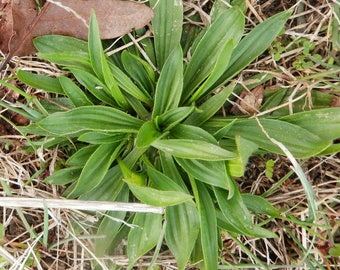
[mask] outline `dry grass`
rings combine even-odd
[[[224,269],[311,269],[311,265],[318,265],[318,269],[339,269],[340,259],[326,255],[333,243],[340,243],[340,154],[330,156],[318,157],[299,161],[317,196],[317,204],[320,210],[315,224],[310,224],[306,219],[308,209],[304,190],[298,178],[290,169],[291,162],[287,158],[275,155],[268,155],[251,159],[244,177],[237,180],[242,191],[257,194],[265,194],[267,199],[276,207],[282,210],[282,218],[268,221],[265,226],[278,234],[278,239],[252,239],[244,237],[237,239],[223,234],[224,251],[222,255],[224,262]],[[247,0],[248,9],[247,32],[255,24],[276,13],[285,9],[294,8],[294,13],[289,22],[284,36],[277,41],[286,42],[280,58],[275,58],[274,52],[276,48],[267,52],[239,76],[239,82],[246,84],[248,76],[266,71],[276,76],[264,86],[272,91],[289,88],[293,89],[286,103],[282,104],[290,113],[296,110],[295,103],[297,99],[303,100],[302,107],[317,107],[313,95],[316,91],[335,94],[328,106],[338,105],[339,74],[332,74],[330,64],[339,64],[339,54],[334,47],[330,27],[334,18],[340,22],[339,17],[335,17],[332,5],[340,2],[324,0],[299,1],[263,0]],[[104,269],[109,269],[103,264],[112,261],[124,268],[128,263],[126,256],[98,258],[93,255],[93,239],[98,236],[91,235],[91,229],[101,214],[73,210],[49,208],[42,209],[30,205],[24,208],[13,207],[0,209],[0,269],[91,269],[91,265],[94,261]],[[26,142],[25,138],[6,125],[6,130],[0,138],[0,196],[36,198],[60,198],[62,189],[42,183],[43,178],[53,171],[57,161],[64,158],[62,151],[41,149],[36,153],[27,153],[21,149]],[[55,66],[30,59],[17,58],[13,60],[14,66],[40,73],[55,76],[63,72]],[[308,68],[300,69],[294,64],[303,53],[303,48],[298,41],[303,39],[315,44],[310,54],[321,56],[323,63],[314,63]],[[208,11],[212,1],[208,0],[187,0],[186,5],[186,14],[199,13],[203,24],[209,21]],[[173,257],[166,251],[160,254],[157,263],[164,269],[176,269]],[[266,163],[269,159],[274,161],[273,175],[269,178],[266,174]],[[146,257],[140,262],[138,270],[148,265],[152,258]],[[36,89],[24,88],[29,92],[44,97],[45,93]],[[2,76],[10,76],[15,70],[10,68],[2,72]],[[278,107],[260,113],[269,114],[279,109]],[[1,114],[16,120],[7,112],[2,110]],[[255,216],[256,222],[263,222],[262,216]]]

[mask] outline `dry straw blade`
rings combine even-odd
[[[92,201],[78,200],[56,199],[30,198],[4,197],[0,199],[0,207],[17,207],[46,208],[71,209],[83,210],[92,211],[114,211],[135,212],[152,213],[159,214],[163,214],[164,210],[162,207],[155,207],[144,204],[136,203],[108,202],[110,201]]]

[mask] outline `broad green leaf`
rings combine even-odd
[[[230,160],[227,164],[228,172],[233,176],[238,177],[242,177],[244,174],[246,165],[247,165],[249,157],[258,149],[258,145],[250,141],[243,138],[244,137],[237,136],[235,139],[239,156],[237,159]]]
[[[128,183],[133,184],[131,185],[143,186],[145,185],[146,179],[145,175],[137,173],[136,173],[128,166],[122,160],[118,159],[117,161],[123,176],[123,180]]]
[[[88,38],[88,50],[92,68],[96,75],[99,80],[103,82],[105,81],[104,76],[104,65],[108,65],[107,60],[106,62],[105,56],[100,37],[99,28],[97,20],[93,9],[91,11]]]
[[[219,227],[223,230],[231,234],[236,235],[234,234],[239,235],[240,233],[238,229],[235,229],[235,227],[231,225],[229,224],[231,223],[226,222],[225,218],[221,211],[216,210],[216,211],[218,226]],[[258,238],[277,238],[277,235],[273,232],[257,225],[254,225],[252,228],[252,232],[253,232],[252,236],[254,236]]]
[[[90,105],[94,105],[93,104],[89,99],[82,89],[81,89],[70,79],[64,76],[60,76],[59,79],[60,84],[64,92],[69,98],[76,108],[77,107]]]
[[[193,125],[196,126],[200,126],[218,112],[225,103],[227,99],[233,91],[235,84],[230,84],[229,86],[225,88],[215,95],[211,97],[201,105],[199,106],[197,111],[192,114],[186,119],[185,124]]]
[[[138,86],[146,92],[153,93],[154,89],[155,81],[155,74],[153,70],[147,62],[138,57],[138,56],[128,52],[129,51],[123,51],[121,55],[122,63],[127,73],[138,85]]]
[[[203,141],[186,139],[165,139],[161,140],[154,141],[151,145],[156,148],[172,155],[175,157],[186,159],[194,159],[215,161],[232,159],[238,156],[234,153],[226,150],[214,144]]]
[[[215,138],[209,133],[201,128],[200,127],[183,124],[178,124],[178,125],[174,127],[171,131],[171,135],[175,138],[180,139],[202,140],[209,143],[216,144],[217,144],[217,142]]]
[[[257,225],[256,225],[252,228],[253,231],[253,235],[258,238],[278,238],[278,237],[273,231],[269,230]]]
[[[43,119],[37,123],[39,127],[53,134],[63,136],[80,132],[81,131],[119,132],[134,132],[136,134],[143,122],[119,110],[113,108],[102,106],[83,106],[66,112],[60,112],[52,114]]]
[[[90,191],[98,185],[102,181],[113,161],[117,156],[124,145],[124,143],[117,142],[112,144],[104,144],[100,145],[90,157],[86,163],[82,171],[77,183],[70,193],[67,194],[68,198],[75,198]]]
[[[95,248],[94,248],[96,256],[102,256],[108,253],[108,249],[110,245],[115,239],[121,227],[123,222],[127,212],[117,211],[108,211],[105,215],[100,224],[96,233],[96,235],[101,236],[95,239]],[[122,202],[129,202],[129,191],[126,185],[124,189],[123,187],[120,192],[115,199],[115,201]]]
[[[249,33],[243,38],[234,50],[231,58],[229,66],[227,70],[211,88],[214,89],[223,84],[234,76],[250,64],[257,57],[267,49],[276,37],[280,32],[284,26],[291,14],[290,10],[276,14],[258,25]]]
[[[178,44],[174,49],[169,56],[164,65],[157,83],[155,97],[153,112],[152,114],[153,118],[166,112],[171,109],[177,108],[180,100],[183,87],[183,55],[181,47]]]
[[[38,89],[42,89],[50,93],[64,94],[64,92],[58,80],[59,79],[49,77],[44,75],[36,74],[22,70],[17,70],[17,75],[20,80],[26,84]]]
[[[141,120],[148,121],[151,117],[151,112],[149,112],[141,102],[141,101],[134,97],[128,94],[125,94],[125,97],[129,104],[136,114]]]
[[[271,109],[279,105],[285,103],[284,98],[287,97],[289,91],[288,89],[280,88],[279,88],[268,96],[266,96],[264,104],[262,104],[260,109],[261,111],[265,111],[269,109]],[[277,112],[277,110],[276,109],[273,113],[274,116]],[[286,116],[286,113],[285,114]]]
[[[8,102],[3,102],[5,101],[0,100],[0,106],[1,106],[19,114],[33,121],[38,121],[44,117],[44,115],[34,110],[28,108],[28,106],[24,105],[25,106],[19,106],[24,108],[22,109],[18,108],[18,106],[12,105]],[[25,132],[24,130],[28,127],[26,126],[18,126],[17,129],[23,131],[21,132]],[[0,83],[1,85],[1,80]]]
[[[127,183],[131,191],[137,199],[146,204],[163,207],[177,205],[192,199],[192,196],[186,193],[177,191],[166,191],[160,190],[153,188],[139,185],[134,183],[130,179],[124,178],[123,180]]]
[[[78,180],[79,177],[82,170],[82,167],[72,167],[70,168],[66,168],[59,170],[55,172],[50,176],[44,179],[44,182],[55,185],[65,185],[73,182],[77,180]]]
[[[335,243],[329,250],[329,255],[335,257],[340,257],[340,245],[339,243]]]
[[[219,141],[224,137],[225,137],[231,128],[233,124],[237,121],[236,117],[235,119],[228,123],[220,129],[215,132],[213,133],[215,134],[213,134],[217,141]]]
[[[115,201],[116,198],[121,191],[121,189],[127,184],[122,180],[123,176],[122,171],[120,165],[116,165],[108,170],[102,181],[93,189],[85,194],[81,195],[78,199],[85,200],[96,200],[111,201]],[[140,157],[143,155],[146,150],[144,147],[143,149],[137,148],[133,148],[127,156],[123,161],[125,166],[128,168],[132,168]]]
[[[330,145],[330,141],[325,140],[305,129],[282,120],[268,119],[259,119],[261,124],[270,137],[280,142],[297,158],[302,158],[316,155]],[[269,140],[255,119],[248,119],[244,120],[238,119],[231,127],[226,136],[227,137],[232,139],[236,136],[240,136],[255,143],[261,148],[267,151],[282,154],[282,150],[276,145]],[[209,123],[209,126],[222,127],[225,125],[230,123],[230,120],[221,119],[217,120],[214,120]]]
[[[113,98],[109,93],[110,92],[106,85],[96,77],[96,76],[89,72],[82,70],[73,68],[69,68],[70,70],[76,78],[78,82],[84,86],[89,92],[99,100],[107,104],[114,106],[116,106],[115,100]]]
[[[243,200],[248,209],[254,213],[259,214],[263,214],[268,215],[272,217],[277,217],[280,215],[280,211],[278,210],[271,204],[265,199],[263,197],[254,195],[252,194],[241,194]]]
[[[78,137],[78,141],[86,142],[92,144],[109,144],[117,142],[120,142],[127,139],[127,138],[126,134],[114,134],[98,132],[89,132],[83,134]]]
[[[43,53],[38,53],[38,57],[41,59],[49,61],[59,65],[64,66],[70,68],[70,67],[80,69],[86,71],[90,71],[91,69],[91,65],[88,53],[87,52],[77,51],[65,51],[61,52]]]
[[[92,154],[98,147],[97,145],[89,145],[77,150],[74,154],[70,156],[66,162],[66,165],[69,166],[84,166]]]
[[[189,63],[185,68],[184,79],[183,94],[182,101],[186,101],[192,93],[194,89],[202,83],[211,73],[215,66],[218,58],[221,52],[226,45],[225,44],[233,40],[233,44],[236,45],[242,36],[244,29],[244,16],[238,8],[230,8],[219,15],[217,19],[212,23],[198,44]],[[222,64],[219,60],[217,64]]]
[[[127,246],[127,253],[129,260],[129,269],[131,269],[136,261],[142,256],[156,246],[157,243],[161,234],[162,224],[162,215],[150,213],[136,213],[133,222],[134,227],[130,230],[128,237]]]
[[[174,255],[176,259],[178,270],[185,269],[188,262],[196,241],[199,234],[199,230],[200,228],[198,212],[197,208],[193,205],[188,203],[184,203],[179,205],[168,207],[166,211],[165,217],[167,222],[165,234],[166,243],[170,250]]]
[[[326,141],[336,139],[340,137],[340,108],[333,107],[335,108],[328,108],[301,112],[279,118],[282,120],[298,126],[307,130],[313,134],[318,136]]]
[[[180,186],[182,190],[188,193],[190,193],[189,192],[185,183],[179,171],[177,170],[179,169],[176,164],[172,156],[163,152],[160,152],[159,154],[163,173],[170,178],[178,185]]]
[[[74,106],[68,97],[64,96],[60,96],[62,97],[57,97],[53,98],[53,97],[49,99],[40,101],[41,104],[48,113],[48,114],[45,115],[51,114],[57,112],[63,112],[63,111],[75,108]],[[39,120],[43,118],[42,116]]]
[[[215,211],[215,207],[211,197],[206,187],[203,183],[197,182],[195,184],[194,179],[190,179],[191,183],[194,193],[195,199],[198,209],[200,224],[201,247],[203,252],[204,262],[205,269],[213,270],[218,269],[218,250],[217,227],[217,221]]]
[[[142,102],[146,103],[148,105],[152,105],[151,97],[148,93],[144,93],[141,89],[139,89],[133,81],[119,68],[113,64],[109,63],[112,73],[115,78],[116,79],[119,86],[122,90],[128,93]]]
[[[172,109],[155,118],[155,122],[157,122],[157,125],[161,130],[166,131],[170,130],[181,122],[187,117],[195,110],[194,106],[190,107],[180,107]]]
[[[186,159],[176,158],[177,163],[190,175],[196,179],[207,184],[220,187],[224,189],[230,189],[230,178],[227,173],[226,166],[224,161],[209,161],[193,159]]]
[[[74,52],[78,51],[82,52],[86,52],[88,51],[88,47],[87,42],[73,37],[68,36],[56,35],[46,35],[42,36],[36,37],[33,40],[34,45],[40,53],[53,53],[69,51]]]
[[[150,5],[154,11],[154,17],[152,21],[152,27],[154,35],[155,53],[156,51],[157,65],[161,71],[164,64],[171,53],[180,43],[182,33],[183,15],[183,5],[182,0],[170,0],[164,1],[154,0],[150,0]]]
[[[319,153],[320,156],[322,156],[334,154],[340,152],[340,145],[339,143],[335,143],[331,145]]]
[[[128,108],[128,104],[125,98],[121,92],[115,79],[112,75],[106,56],[103,49],[100,37],[99,28],[94,11],[92,10],[90,19],[88,48],[91,64],[93,69],[99,80],[105,83],[111,95],[119,105],[123,108]]]
[[[119,166],[117,165],[108,170],[102,181],[95,188],[90,191],[79,196],[80,201],[81,200],[114,201],[116,200],[124,186],[127,188],[127,186],[122,180],[122,174]]]
[[[214,187],[213,189],[219,206],[224,216],[224,220],[231,226],[233,227],[234,231],[238,232],[243,235],[248,235],[253,236],[254,234],[252,230],[254,226],[252,222],[252,218],[242,199],[241,195],[236,186],[234,190],[234,194],[230,199],[226,190]]]
[[[150,179],[150,187],[165,191],[175,191],[188,193],[186,188],[185,190],[172,179],[166,175],[159,171],[151,167],[147,167],[147,173]]]
[[[199,89],[194,92],[192,96],[189,100],[189,104],[195,102],[205,95],[206,95],[210,88],[218,79],[225,71],[229,63],[232,53],[234,46],[232,38],[224,45],[209,76],[199,88]],[[215,100],[219,94],[219,101],[225,102],[226,99],[230,94],[233,89],[233,85],[231,85],[225,89],[216,95],[215,94]],[[213,110],[217,108],[217,104],[212,103],[211,98],[207,101],[210,102]],[[207,108],[209,108],[206,101],[205,103]]]
[[[137,134],[136,141],[136,146],[139,147],[147,147],[151,145],[154,141],[162,137],[164,135],[158,131],[155,126],[153,122],[154,121],[148,121],[143,124]]]

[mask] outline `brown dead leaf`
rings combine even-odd
[[[109,39],[123,35],[135,29],[139,29],[148,23],[153,18],[153,10],[145,5],[132,2],[116,0],[47,0],[39,13],[35,0],[6,0],[0,7],[1,20],[0,31],[0,49],[3,53],[8,54],[7,60],[14,56],[21,56],[30,54],[35,52],[32,42],[33,37],[50,34],[58,34],[77,37],[75,38],[87,39],[89,17],[91,9],[95,10],[96,15],[99,25],[102,39]]]
[[[338,96],[334,96],[331,100],[330,106],[333,107],[340,107],[340,97]]]
[[[235,115],[240,115],[249,114],[251,115],[256,113],[262,104],[264,92],[264,88],[261,84],[251,91],[242,91],[240,95],[240,98],[236,103],[231,109],[230,112]]]

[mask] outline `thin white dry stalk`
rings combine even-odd
[[[0,200],[0,206],[5,207],[17,207],[46,208],[71,209],[91,211],[113,211],[136,212],[153,213],[160,214],[164,214],[164,208],[160,207],[156,207],[144,204],[136,203],[108,202],[110,201],[89,201],[79,200],[57,199],[31,198],[17,197],[2,197]]]

